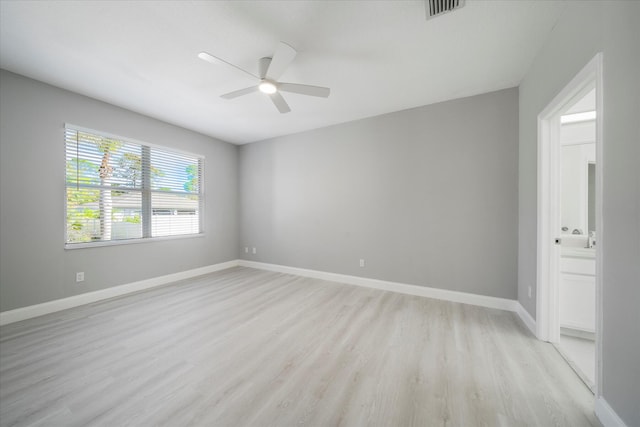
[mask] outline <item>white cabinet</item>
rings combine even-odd
[[[593,276],[595,277],[595,258],[573,257],[564,256],[561,257],[560,268],[561,273],[574,274]]]
[[[595,259],[585,258],[561,257],[561,274],[559,300],[560,304],[560,327],[575,329],[583,331],[595,332]]]

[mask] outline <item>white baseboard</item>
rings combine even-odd
[[[239,265],[247,267],[325,280],[406,294],[479,306],[516,312],[519,304],[516,300],[507,299],[448,290],[422,286],[400,283],[347,275],[265,263],[243,260],[239,260]]]
[[[79,306],[143,290],[210,273],[233,267],[239,265],[238,260],[230,261],[148,279],[77,295],[30,306],[2,312],[0,312],[0,326]]]
[[[595,412],[597,417],[603,425],[605,427],[626,427],[626,424],[624,422],[610,406],[602,396],[601,396],[596,399],[595,406]]]
[[[418,296],[516,312],[535,336],[535,322],[518,301],[514,300],[401,283],[321,271],[243,260],[233,260],[226,262],[212,265],[108,288],[97,291],[84,293],[70,297],[12,310],[0,313],[0,326],[59,311],[132,293],[236,266],[242,266],[264,270],[284,273],[389,291]]]
[[[516,312],[520,318],[530,331],[533,335],[537,337],[536,328],[536,322],[526,309],[518,302]]]

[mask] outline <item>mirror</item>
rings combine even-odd
[[[595,162],[589,162],[588,167],[588,216],[587,214],[588,222],[588,228],[589,232],[594,231],[595,233],[595,189],[596,185],[595,178],[596,170],[595,166]],[[595,143],[594,148],[595,150]]]
[[[581,235],[588,236],[590,231],[595,231],[595,120],[588,120],[579,122],[563,124],[561,128],[561,143],[562,147],[561,178],[562,182],[561,193],[561,225],[563,234]]]

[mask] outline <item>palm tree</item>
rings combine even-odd
[[[110,187],[109,179],[113,174],[114,167],[110,165],[111,155],[118,150],[122,144],[120,141],[108,138],[101,138],[98,142],[98,148],[102,155],[101,164],[99,168],[100,185],[101,185],[99,202],[100,222],[100,230],[101,240],[111,240],[112,214],[112,203],[111,190],[103,187]]]

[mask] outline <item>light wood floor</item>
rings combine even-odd
[[[218,426],[579,426],[600,425],[592,413],[593,396],[551,345],[537,341],[512,313],[245,268],[234,268],[175,284],[2,327],[0,331],[0,425],[101,426],[191,425]]]

